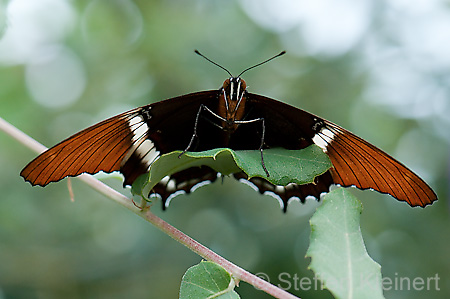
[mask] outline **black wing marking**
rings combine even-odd
[[[232,175],[238,180],[249,185],[261,194],[268,194],[273,196],[279,200],[283,212],[286,212],[288,204],[291,199],[296,198],[302,203],[305,203],[307,197],[311,196],[320,201],[320,194],[329,192],[330,186],[334,184],[329,170],[323,174],[315,178],[314,183],[300,185],[293,183],[291,183],[286,186],[281,186],[275,185],[260,177],[255,177],[248,179],[248,176],[243,172]]]
[[[170,176],[167,176],[160,181],[153,189],[150,195],[154,194],[157,196],[161,197],[163,210],[169,206],[171,200],[178,195],[183,194],[188,194],[205,185],[215,182],[219,176],[217,172],[209,167],[205,166],[193,167],[176,173]]]

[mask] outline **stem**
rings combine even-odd
[[[244,281],[265,292],[277,298],[284,299],[286,298],[293,299],[297,297],[252,274],[222,257],[182,232],[152,213],[149,209],[141,210],[134,205],[131,199],[127,197],[103,183],[88,174],[83,174],[77,177],[97,191],[133,212],[146,220],[168,235],[205,259],[216,263],[220,265],[228,271],[232,275],[234,279]],[[15,127],[10,124],[0,117],[0,129],[27,147],[38,153],[44,152],[47,148]]]

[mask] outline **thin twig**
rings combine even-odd
[[[205,259],[216,263],[220,265],[228,271],[236,280],[244,281],[265,292],[277,298],[283,299],[287,298],[292,299],[299,298],[283,290],[252,274],[222,257],[182,232],[152,213],[149,209],[141,210],[134,205],[132,199],[127,197],[91,176],[92,175],[83,174],[77,177],[97,191],[121,205],[125,207],[134,213],[148,221],[168,235]],[[44,152],[47,148],[0,117],[0,129],[27,147],[38,153]]]

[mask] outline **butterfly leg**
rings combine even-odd
[[[197,113],[194,125],[194,129],[193,134],[191,138],[189,143],[185,149],[178,157],[179,158],[188,151],[191,147],[194,141],[197,136],[197,127],[199,119],[201,113],[204,108],[204,106],[205,105],[201,104],[199,109]]]
[[[261,118],[262,122],[262,131],[261,142],[260,146],[261,160],[262,166],[268,178],[270,175],[265,165],[263,155],[263,149],[265,133],[265,122],[264,118]]]
[[[197,113],[194,125],[194,131],[190,141],[188,145],[182,153],[178,156],[179,158],[184,154],[192,147],[193,143],[197,136],[197,130],[198,124],[201,114],[203,110],[207,111],[214,116],[223,121],[227,121],[224,118],[218,115],[211,110],[206,106],[202,104],[201,104],[199,109]],[[209,122],[214,125],[220,127],[218,128],[222,129],[224,128],[220,126],[207,119],[208,121]]]
[[[268,178],[270,175],[265,165],[264,159],[263,156],[263,148],[265,136],[265,119],[263,118],[258,118],[256,119],[251,120],[235,121],[238,124],[246,124],[256,122],[261,122],[262,128],[261,141],[259,149],[261,154],[261,163],[264,170]]]

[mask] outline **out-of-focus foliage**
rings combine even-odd
[[[283,50],[289,54],[243,75],[251,91],[281,100],[326,118],[354,132],[390,153],[417,172],[435,188],[440,201],[425,209],[413,208],[390,197],[369,191],[351,190],[363,202],[362,231],[368,252],[382,267],[382,276],[392,280],[385,293],[387,298],[448,298],[450,273],[450,225],[448,204],[450,123],[450,10],[445,0],[405,1],[348,0],[344,1],[276,1],[262,0],[219,1],[43,0],[2,0],[0,6],[0,116],[48,146],[102,119],[134,107],[190,92],[218,88],[229,75],[192,53],[196,48],[235,74]],[[43,188],[32,188],[19,177],[19,171],[36,155],[0,132],[0,297],[94,298],[173,298],[177,296],[183,272],[201,259],[131,213],[115,205],[74,179],[75,202],[70,202],[65,181]],[[263,196],[229,178],[198,190],[193,195],[176,197],[165,213],[155,203],[153,211],[175,226],[230,260],[254,273],[265,273],[269,280],[304,298],[331,298],[329,292],[295,285],[295,277],[313,277],[305,257],[310,231],[308,221],[318,204],[312,200],[305,205],[293,201],[285,215],[280,211],[277,201],[269,196]],[[269,297],[242,283],[237,290],[242,298]],[[121,190],[121,180],[108,176],[104,181]],[[423,290],[417,290],[412,283],[417,277],[424,280]],[[438,285],[426,279],[437,275],[440,279]]]

